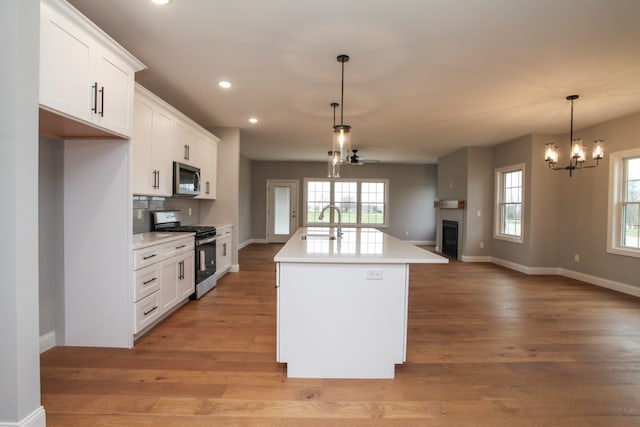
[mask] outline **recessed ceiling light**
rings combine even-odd
[[[172,0],[150,0],[154,3],[158,5],[166,5]]]
[[[233,85],[228,81],[221,81],[217,84],[222,88],[227,89],[231,87]]]
[[[247,120],[252,124],[256,124],[258,121],[258,119],[254,117],[252,117]]]

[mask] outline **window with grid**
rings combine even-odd
[[[517,165],[501,168],[496,170],[496,199],[495,222],[495,237],[498,238],[522,243],[523,239],[524,186],[524,164]]]
[[[640,257],[640,149],[634,149],[623,152],[612,153],[610,157],[610,190],[608,242],[607,250],[612,253]]]
[[[337,222],[337,214],[332,210],[326,212],[321,222],[318,217],[323,208],[330,204],[336,205],[340,210],[343,224],[358,226],[387,226],[388,180],[365,180],[355,179],[349,180],[305,179],[305,193],[304,212],[305,225],[314,225]]]

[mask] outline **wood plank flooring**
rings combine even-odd
[[[640,299],[557,276],[528,276],[490,264],[413,265],[411,269],[407,363],[396,368],[396,380],[330,380],[286,379],[286,366],[275,363],[275,273],[272,258],[281,245],[251,245],[240,252],[241,272],[225,275],[214,290],[198,301],[189,303],[137,342],[133,350],[66,347],[53,349],[41,355],[42,399],[49,426],[304,426],[640,426]]]

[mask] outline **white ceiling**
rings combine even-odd
[[[492,145],[531,133],[568,134],[570,105],[565,96],[575,93],[581,95],[575,104],[575,129],[640,111],[640,0],[191,0],[174,0],[164,8],[145,0],[69,0],[77,8],[149,67],[135,77],[140,83],[206,127],[241,127],[241,153],[252,159],[277,160],[324,160],[330,145],[333,114],[329,103],[340,100],[340,65],[335,56],[344,53],[352,58],[345,66],[344,123],[353,126],[353,145],[365,157],[389,162],[434,163],[438,157],[463,147]],[[219,89],[216,82],[225,79],[235,84],[229,91]],[[256,115],[260,123],[251,126],[246,119]]]

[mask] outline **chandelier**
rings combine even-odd
[[[349,56],[345,54],[337,55],[337,61],[341,63],[342,74],[341,77],[341,100],[339,105],[340,107],[340,124],[336,125],[334,119],[333,134],[333,140],[332,151],[340,153],[338,155],[340,163],[349,163],[351,132],[351,126],[344,124],[344,64],[349,61]]]
[[[559,158],[558,151],[558,147],[553,143],[546,144],[545,149],[545,160],[548,164],[549,168],[553,170],[568,170],[571,177],[574,170],[586,168],[592,168],[598,166],[599,160],[603,160],[604,150],[604,140],[595,140],[593,145],[592,156],[592,160],[595,160],[595,164],[586,164],[586,148],[580,138],[573,138],[573,106],[574,100],[578,99],[580,95],[570,95],[565,98],[571,102],[570,140],[570,154],[569,165],[562,167],[556,166]]]

